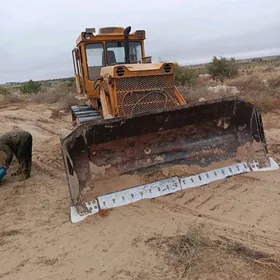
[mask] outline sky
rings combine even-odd
[[[0,11],[0,83],[15,81],[38,80],[73,76],[73,71],[71,51],[75,46],[76,37],[87,27],[93,27],[97,29],[103,26],[131,26],[133,31],[139,29],[145,29],[147,38],[145,42],[146,48],[146,55],[151,55],[154,63],[160,60],[175,61],[184,64],[200,63],[210,61],[213,56],[221,56],[241,58],[280,54],[280,0],[197,0],[193,1],[185,0],[142,0],[137,2],[136,0],[107,1],[89,0],[1,0]]]

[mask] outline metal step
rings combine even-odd
[[[71,106],[71,110],[74,112],[85,111],[90,111],[94,110],[94,109],[87,105],[83,105],[79,106],[75,105],[73,106]]]
[[[100,116],[99,112],[95,111],[77,111],[79,112],[75,112],[75,114],[77,117],[90,116]]]
[[[83,124],[89,122],[102,119],[102,117],[98,111],[89,106],[85,105],[77,106],[76,104],[75,106],[71,106],[72,113],[73,113],[77,120],[79,124]]]
[[[87,117],[79,117],[78,119],[79,123],[84,123],[89,122],[95,120],[99,120],[103,118],[100,116],[89,116]]]

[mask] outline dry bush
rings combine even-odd
[[[231,96],[238,96],[245,99],[249,99],[256,104],[256,106],[265,112],[280,108],[280,71],[270,72],[265,73],[261,72],[255,72],[249,75],[244,75],[231,79],[226,79],[223,83],[213,82],[213,80],[202,79],[198,79],[196,85],[192,87],[178,87],[183,96],[188,103],[197,102],[202,97],[208,100]]]
[[[20,91],[14,88],[10,87],[0,87],[0,105],[5,106],[9,104],[22,103],[26,102],[26,96],[20,93]]]
[[[206,79],[204,78],[199,77],[198,76],[197,81],[195,86],[198,87],[203,87],[214,86],[223,84],[222,82],[215,80],[211,78]]]
[[[188,88],[186,87],[179,87],[180,91],[187,103],[191,103],[198,102],[201,97],[202,99],[202,97],[206,100],[211,100],[216,99],[233,96],[237,94],[231,89],[233,88],[223,87],[219,88],[220,85],[217,85],[217,91],[213,90],[212,91],[210,87],[200,86]],[[214,88],[215,90],[215,85]]]
[[[66,112],[70,111],[71,107],[71,106],[76,105],[84,105],[84,101],[81,101],[76,98],[72,93],[71,95],[63,96],[62,97],[59,101],[58,104],[59,110],[62,110]]]
[[[278,59],[274,60],[272,60],[264,61],[266,60],[248,62],[246,63],[240,63],[240,71],[248,73],[259,72],[267,72],[278,71],[280,66],[280,60]]]
[[[18,87],[10,87],[4,88],[4,87],[1,89],[0,87],[0,92],[1,92],[2,89],[2,94],[0,93],[0,105],[4,105],[19,103],[26,103],[28,100],[29,94],[22,94]]]
[[[256,105],[259,108],[264,112],[269,112],[280,108],[280,99],[271,95],[269,95],[265,92],[261,93],[252,92],[248,92],[244,97],[246,98],[250,98]]]
[[[179,87],[179,89],[180,91],[187,103],[193,103],[198,102],[201,97],[205,98],[206,100],[210,100],[219,98],[220,97],[219,95],[214,93],[208,92],[207,88],[203,87],[194,87],[190,88],[184,87]]]
[[[46,83],[46,84],[42,86],[42,91],[36,94],[33,94],[30,99],[31,102],[38,103],[51,104],[58,103],[58,107],[57,111],[62,110],[68,111],[72,105],[77,105],[78,101],[75,97],[72,90],[72,86],[73,85],[68,82],[60,82],[56,83]]]
[[[5,96],[12,94],[10,92],[6,87],[0,86],[0,95]]]
[[[280,102],[280,72],[270,73],[265,73],[255,72],[249,75],[242,76],[230,81],[227,81],[227,85],[236,86],[240,91],[240,96],[252,99],[255,104],[265,112],[275,109],[279,108]]]
[[[177,277],[176,279],[197,279],[203,275],[206,275],[212,279],[233,279],[224,277],[239,277],[239,279],[272,279],[279,279],[280,275],[280,256],[272,255],[251,248],[246,245],[224,237],[220,237],[216,239],[211,239],[208,235],[203,233],[202,229],[197,227],[193,227],[186,233],[179,232],[173,236],[163,236],[157,235],[144,241],[151,249],[155,250],[157,254],[157,258],[162,258],[169,268],[173,270]],[[239,274],[245,271],[245,275]]]
[[[280,72],[278,73],[267,73],[255,72],[249,75],[244,75],[232,80],[227,80],[226,83],[227,85],[234,86],[238,87],[241,90],[253,90],[258,91],[273,90],[277,89],[277,86],[279,89],[280,81],[279,83],[280,76]]]
[[[267,78],[266,83],[267,87],[269,87],[271,89],[277,90],[280,95],[280,72],[277,73],[272,74]]]
[[[70,93],[75,92],[75,89],[73,87],[72,83],[71,83],[67,81],[62,81],[58,82],[46,82],[46,83],[42,85],[42,89],[41,92],[49,92],[50,94],[53,93]]]
[[[22,95],[9,95],[5,97],[0,101],[0,105],[5,105],[19,103],[26,103],[27,101],[26,102],[26,97]]]
[[[39,93],[30,97],[30,101],[36,103],[43,103],[50,104],[58,102],[60,98],[60,95],[58,94],[51,94],[48,92],[41,92]]]
[[[31,102],[38,103],[50,104],[57,103],[63,101],[73,100],[73,94],[67,93],[57,93],[41,92],[37,94],[32,96],[30,99],[31,99]]]
[[[39,93],[33,97],[32,102],[36,103],[51,104],[57,103],[57,107],[52,109],[52,118],[55,118],[65,114],[66,113],[68,113],[73,105],[79,105],[80,101],[72,94],[68,93],[50,94],[46,92],[42,93]]]
[[[37,93],[32,93],[22,94],[18,89],[14,89],[14,92],[9,92],[9,94],[4,96],[4,95],[0,96],[0,105],[6,105],[14,103],[27,103],[27,102],[43,104],[57,104],[56,108],[53,111],[53,117],[69,112],[72,105],[80,105],[84,104],[84,101],[79,101],[73,93],[73,84],[71,80],[68,80],[60,82],[50,82],[40,83],[40,91]]]

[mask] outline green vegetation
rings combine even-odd
[[[212,60],[206,67],[206,68],[208,72],[211,76],[214,79],[222,81],[227,78],[232,78],[236,76],[238,72],[238,65],[235,59],[233,58],[228,59],[222,56],[219,60],[215,55]]]
[[[23,84],[20,88],[21,92],[24,93],[38,93],[41,88],[41,84],[40,82],[36,82],[32,80],[29,80],[29,81]]]
[[[70,87],[70,88],[75,86],[75,78],[73,77],[74,78],[70,78],[66,80],[67,86]]]
[[[179,66],[179,64],[178,63],[174,63],[174,76],[175,82],[177,85],[184,86],[191,86],[195,85],[197,77],[198,77],[198,73],[196,70],[185,67]]]

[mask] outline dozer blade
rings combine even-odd
[[[234,97],[215,100],[189,105],[185,105],[170,109],[163,109],[156,112],[96,121],[80,125],[65,138],[61,140],[63,157],[71,196],[71,222],[78,222],[88,216],[103,210],[128,204],[142,199],[153,198],[183,190],[187,188],[201,186],[217,180],[247,172],[277,170],[279,166],[268,154],[261,116],[254,104]]]

